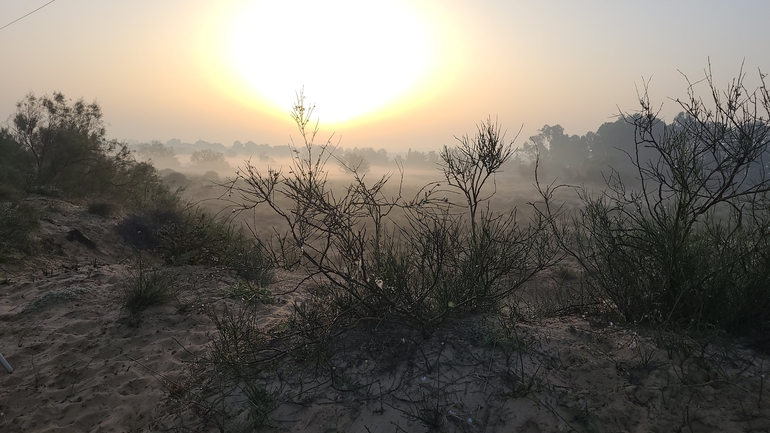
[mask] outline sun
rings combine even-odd
[[[227,59],[236,75],[266,108],[285,113],[291,108],[297,92],[303,90],[309,101],[318,105],[314,115],[322,122],[334,124],[353,121],[403,103],[423,87],[430,86],[429,78],[438,61],[435,31],[425,13],[406,1],[314,0],[253,1],[242,6],[229,24],[226,40]]]

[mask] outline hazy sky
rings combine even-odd
[[[695,80],[701,78],[710,58],[715,80],[721,87],[737,74],[743,61],[749,84],[757,85],[758,68],[769,74],[770,0],[633,1],[395,0],[381,2],[354,0],[253,1],[233,0],[58,0],[0,31],[0,121],[7,121],[17,101],[31,91],[38,95],[59,91],[74,99],[96,100],[101,103],[110,138],[143,140],[179,138],[187,142],[202,140],[230,145],[235,140],[284,145],[295,132],[288,114],[300,89],[316,104],[323,134],[336,131],[344,146],[434,149],[453,142],[453,136],[474,132],[474,125],[491,114],[513,133],[524,124],[519,144],[545,124],[561,124],[569,134],[583,134],[612,119],[619,109],[630,111],[636,108],[636,88],[649,78],[652,100],[664,104],[662,113],[669,119],[679,110],[669,98],[686,96],[686,82],[680,71]],[[50,0],[0,0],[0,27],[41,6]]]

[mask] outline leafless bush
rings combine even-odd
[[[437,183],[425,185],[412,199],[403,199],[400,188],[394,197],[387,197],[382,190],[391,177],[386,175],[371,182],[352,167],[353,182],[344,189],[333,189],[327,181],[326,164],[336,148],[330,139],[322,144],[315,143],[319,128],[309,129],[312,106],[306,106],[301,93],[292,113],[302,139],[301,145],[290,144],[294,156],[289,171],[269,170],[264,174],[248,163],[229,184],[229,194],[239,199],[244,211],[266,205],[282,218],[288,228],[287,233],[277,233],[277,244],[298,252],[296,258],[320,287],[313,295],[333,305],[334,314],[327,315],[329,328],[364,320],[386,320],[414,325],[428,335],[445,320],[473,311],[493,308],[496,302],[510,294],[539,271],[553,264],[558,245],[551,239],[545,219],[538,216],[525,227],[517,220],[515,210],[501,215],[479,207],[495,193],[483,188],[512,153],[510,144],[505,144],[499,126],[489,121],[481,126],[473,139],[463,137],[456,149],[445,148],[442,154],[444,174],[450,186]],[[406,223],[397,224],[389,217],[394,210],[406,215]],[[448,198],[457,190],[466,202],[457,204]],[[276,254],[287,258],[293,254]]]
[[[639,98],[641,111],[624,116],[636,129],[635,154],[629,155],[635,167],[639,189],[631,190],[617,172],[608,177],[606,190],[596,195],[584,191],[580,194],[584,207],[570,222],[572,226],[562,226],[560,240],[569,253],[579,261],[586,274],[588,284],[614,303],[627,320],[682,326],[716,326],[734,330],[766,329],[770,321],[770,266],[768,198],[770,183],[767,173],[770,144],[770,125],[766,122],[770,108],[770,97],[765,83],[753,92],[745,87],[743,72],[722,91],[717,89],[709,70],[703,80],[711,93],[705,101],[694,91],[700,82],[688,83],[688,99],[676,101],[684,111],[670,124],[664,125],[645,91]]]

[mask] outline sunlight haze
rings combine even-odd
[[[225,78],[245,99],[251,98],[284,116],[286,101],[303,87],[309,96],[325,103],[319,106],[316,113],[323,122],[343,124],[383,108],[386,104],[397,105],[393,100],[417,98],[433,85],[427,78],[440,72],[437,55],[440,47],[434,26],[407,3],[372,3],[347,0],[323,2],[309,1],[279,2],[261,2],[235,9],[233,21],[225,22],[226,46],[222,48],[230,60],[214,66],[222,69],[222,78],[237,73],[237,77]],[[241,80],[255,92],[255,95],[238,85]],[[306,11],[301,16],[297,10]]]
[[[69,98],[100,102],[111,138],[139,141],[181,139],[184,143],[202,140],[230,145],[236,140],[282,145],[296,132],[289,115],[297,91],[304,90],[308,102],[314,103],[323,133],[335,132],[344,147],[436,149],[475,129],[474,125],[492,115],[513,132],[524,126],[519,143],[546,125],[562,124],[568,134],[586,134],[622,111],[636,110],[637,91],[649,80],[650,94],[664,117],[671,118],[679,111],[671,99],[686,95],[687,83],[682,73],[697,82],[711,62],[716,83],[721,86],[737,75],[743,63],[748,85],[756,85],[759,70],[770,71],[766,45],[770,31],[764,20],[770,12],[770,3],[762,1],[716,2],[667,2],[551,1],[547,2],[434,0],[363,2],[349,0],[280,2],[232,0],[216,2],[182,0],[117,2],[58,0],[0,31],[0,48],[5,58],[0,91],[0,121],[7,121],[16,103],[29,92],[41,95],[59,91]],[[47,3],[43,0],[10,0],[0,3],[0,27]]]

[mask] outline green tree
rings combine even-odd
[[[38,98],[32,92],[16,104],[16,112],[13,116],[9,131],[12,137],[31,157],[33,166],[31,175],[33,184],[40,186],[53,186],[73,195],[84,195],[117,180],[113,176],[133,162],[126,146],[107,139],[100,106],[95,102],[88,104],[81,99],[74,102],[65,98],[63,94],[57,92],[50,96],[46,95]]]

